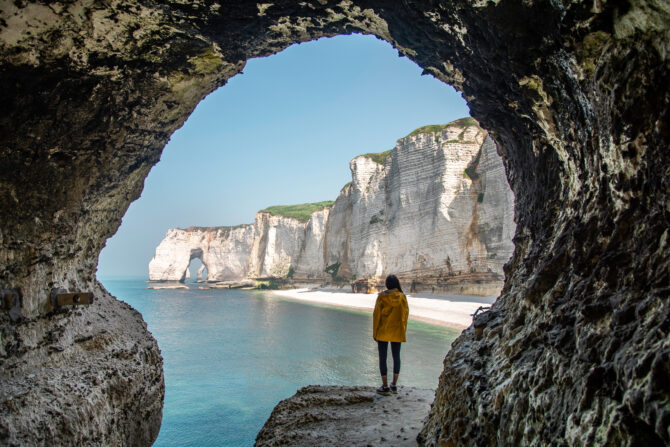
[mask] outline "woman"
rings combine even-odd
[[[398,278],[394,275],[388,275],[385,283],[387,290],[378,294],[373,315],[373,339],[378,342],[379,364],[382,381],[382,386],[376,390],[379,394],[388,395],[392,393],[397,393],[397,382],[400,369],[400,343],[406,341],[406,330],[409,311],[407,300],[400,286]],[[389,342],[391,342],[391,349],[393,360],[393,380],[389,388],[386,362]]]

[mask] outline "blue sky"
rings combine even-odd
[[[397,140],[422,125],[446,123],[470,114],[460,93],[430,76],[421,76],[421,69],[409,59],[402,57],[387,43],[371,36],[353,35],[324,39],[292,46],[273,56],[248,61],[244,71],[202,100],[184,126],[173,134],[158,163],[147,177],[142,196],[130,206],[116,235],[109,239],[99,258],[98,277],[148,276],[148,262],[168,229],[176,227],[234,225],[252,222],[257,211],[268,206],[334,200],[343,185],[351,180],[348,162],[357,155],[391,149]]]

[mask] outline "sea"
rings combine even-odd
[[[191,283],[188,289],[148,289],[144,279],[100,279],[108,291],[140,312],[158,343],[163,357],[166,389],[161,430],[154,446],[253,446],[256,436],[278,402],[293,395],[301,387],[312,384],[331,385],[380,385],[377,348],[371,336],[372,320],[370,312],[330,307],[293,301],[266,291],[198,289],[198,284]],[[406,340],[401,349],[402,364],[399,385],[436,389],[445,353],[460,331],[410,320]]]

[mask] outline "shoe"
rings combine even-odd
[[[385,395],[390,395],[391,393],[391,389],[387,386],[383,386],[383,385],[376,390],[376,391],[378,394]]]
[[[396,394],[398,393],[398,389],[396,385],[391,384],[389,387],[391,392],[391,393]]]

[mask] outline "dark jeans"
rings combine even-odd
[[[390,342],[384,341],[377,341],[378,345],[379,357],[379,362],[380,372],[382,376],[387,376],[387,361],[388,343]],[[401,342],[391,342],[391,349],[393,360],[393,370],[394,374],[398,374],[400,370],[400,354]]]

